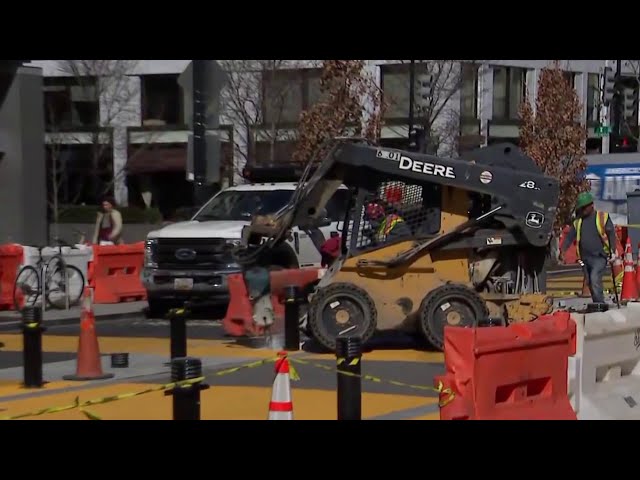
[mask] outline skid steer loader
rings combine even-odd
[[[559,187],[557,180],[544,175],[534,162],[514,145],[502,144],[474,150],[458,160],[375,146],[365,141],[343,139],[336,142],[311,176],[310,163],[290,203],[274,215],[254,217],[243,233],[244,245],[235,253],[239,262],[250,267],[267,250],[274,248],[285,238],[293,225],[311,229],[321,219],[323,208],[336,190],[345,184],[349,191],[346,219],[339,225],[342,236],[341,254],[326,272],[311,296],[307,315],[308,329],[323,346],[334,350],[337,335],[359,335],[365,342],[378,330],[400,330],[424,335],[436,348],[443,349],[445,325],[473,326],[486,317],[501,319],[505,323],[530,321],[552,310],[552,299],[543,294],[545,287],[540,285],[558,203]]]

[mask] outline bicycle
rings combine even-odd
[[[48,246],[37,246],[39,257],[36,265],[26,265],[21,268],[14,283],[13,300],[16,311],[20,311],[23,306],[34,306],[42,294],[42,275],[43,269],[45,274],[45,291],[46,305],[58,309],[65,309],[67,305],[67,294],[69,299],[69,306],[75,305],[80,301],[85,285],[85,279],[83,273],[77,267],[67,264],[62,255],[62,247],[68,246],[58,241],[60,253],[54,254],[46,263],[41,252]]]

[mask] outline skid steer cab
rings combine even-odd
[[[544,269],[558,202],[559,186],[555,179],[544,175],[531,158],[511,144],[494,145],[467,153],[464,158],[454,159],[379,147],[360,141],[337,140],[314,172],[301,182],[290,203],[274,215],[254,218],[244,233],[245,245],[237,256],[247,268],[260,257],[285,239],[292,226],[311,227],[321,218],[326,203],[342,184],[350,190],[344,208],[347,212],[340,228],[342,241],[340,253],[310,295],[307,316],[308,330],[325,348],[334,349],[338,334],[357,335],[368,341],[376,331],[397,330],[423,335],[435,348],[443,349],[445,325],[472,326],[489,317],[508,323],[530,321],[552,310],[552,298],[545,296]]]

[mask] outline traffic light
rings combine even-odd
[[[610,138],[610,153],[637,153],[638,142],[632,137],[624,135],[620,135],[612,134]]]
[[[616,92],[616,75],[614,71],[609,67],[605,67],[604,71],[603,94],[603,103],[605,106],[609,106],[613,99]]]
[[[624,88],[623,93],[623,114],[625,120],[629,121],[638,115],[637,107],[638,105],[638,96],[637,91],[633,88]]]
[[[429,105],[429,101],[433,94],[433,75],[427,74],[418,75],[417,82],[417,103],[420,108],[425,108]]]
[[[426,130],[421,127],[414,127],[410,130],[409,134],[408,151],[422,152],[425,146],[426,134]]]

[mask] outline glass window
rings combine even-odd
[[[163,75],[144,75],[142,78],[142,116],[143,124],[153,122],[160,122],[166,125],[182,125],[182,97],[178,81],[178,75]]]
[[[44,95],[45,123],[49,130],[66,129],[77,127],[93,127],[99,125],[99,100],[94,78],[82,78],[80,83],[78,78],[72,77],[49,77],[44,79],[43,91]]]
[[[478,83],[478,65],[463,64],[462,68],[461,87],[460,96],[461,100],[460,111],[461,118],[477,118]]]
[[[263,73],[264,98],[264,107],[265,121],[267,124],[274,123],[278,124],[283,123],[293,123],[297,122],[303,109],[303,95],[302,72],[276,71],[268,71]]]
[[[587,121],[590,123],[596,123],[599,119],[600,91],[600,84],[601,76],[596,73],[589,73],[587,80]]]
[[[519,120],[519,110],[522,102],[525,98],[526,86],[526,69],[514,67],[493,67],[493,118],[500,120]]]
[[[268,191],[246,190],[229,190],[221,193],[213,198],[194,219],[200,221],[222,220],[233,221],[250,221],[253,215],[261,215],[272,214],[276,212],[286,205],[291,198],[293,190],[274,190]]]

